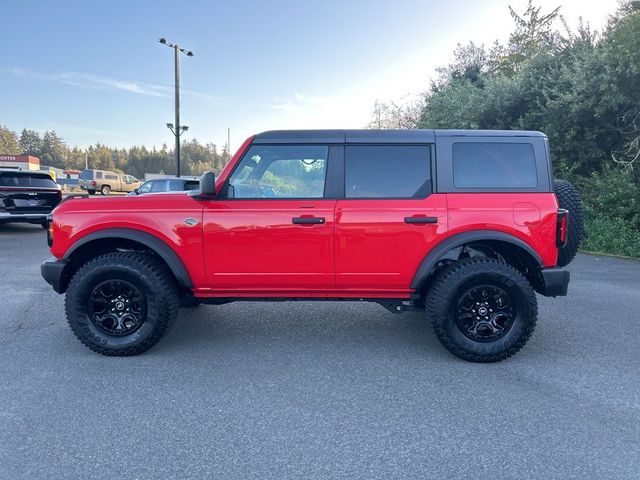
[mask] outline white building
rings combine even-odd
[[[40,159],[36,157],[25,155],[10,155],[0,154],[0,167],[5,167],[16,168],[22,170],[40,170]]]

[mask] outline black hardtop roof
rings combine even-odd
[[[449,130],[415,129],[382,130],[378,129],[364,129],[360,130],[275,130],[262,132],[256,135],[253,144],[290,143],[417,143],[435,143],[436,137],[547,137],[542,132],[534,131],[506,130]]]

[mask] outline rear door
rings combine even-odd
[[[0,172],[0,209],[8,213],[16,214],[41,213],[49,213],[61,200],[61,192],[58,186],[49,175],[40,173],[6,172]]]
[[[447,234],[447,209],[445,196],[432,193],[432,168],[433,146],[429,144],[361,145],[348,144],[345,148],[344,172],[345,184],[344,199],[337,202],[336,211],[336,288],[352,291],[377,292],[382,296],[404,296],[410,292],[410,283],[423,258]]]
[[[335,147],[313,144],[299,145],[252,145],[231,174],[219,197],[205,202],[203,218],[206,269],[211,286],[219,295],[272,296],[295,296],[297,292],[302,296],[334,289],[334,208],[337,200],[327,198],[327,176],[330,169],[330,151]]]

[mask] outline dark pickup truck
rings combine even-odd
[[[12,222],[22,222],[40,224],[46,229],[47,223],[47,217],[62,200],[62,193],[60,188],[47,173],[39,172],[15,170],[0,170],[0,224]]]

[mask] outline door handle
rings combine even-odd
[[[324,224],[325,222],[325,218],[323,217],[293,217],[292,220],[292,224],[299,224],[303,225],[312,224]]]
[[[404,218],[404,222],[408,224],[437,224],[438,222],[438,217],[415,216],[410,216],[412,217],[406,217]]]

